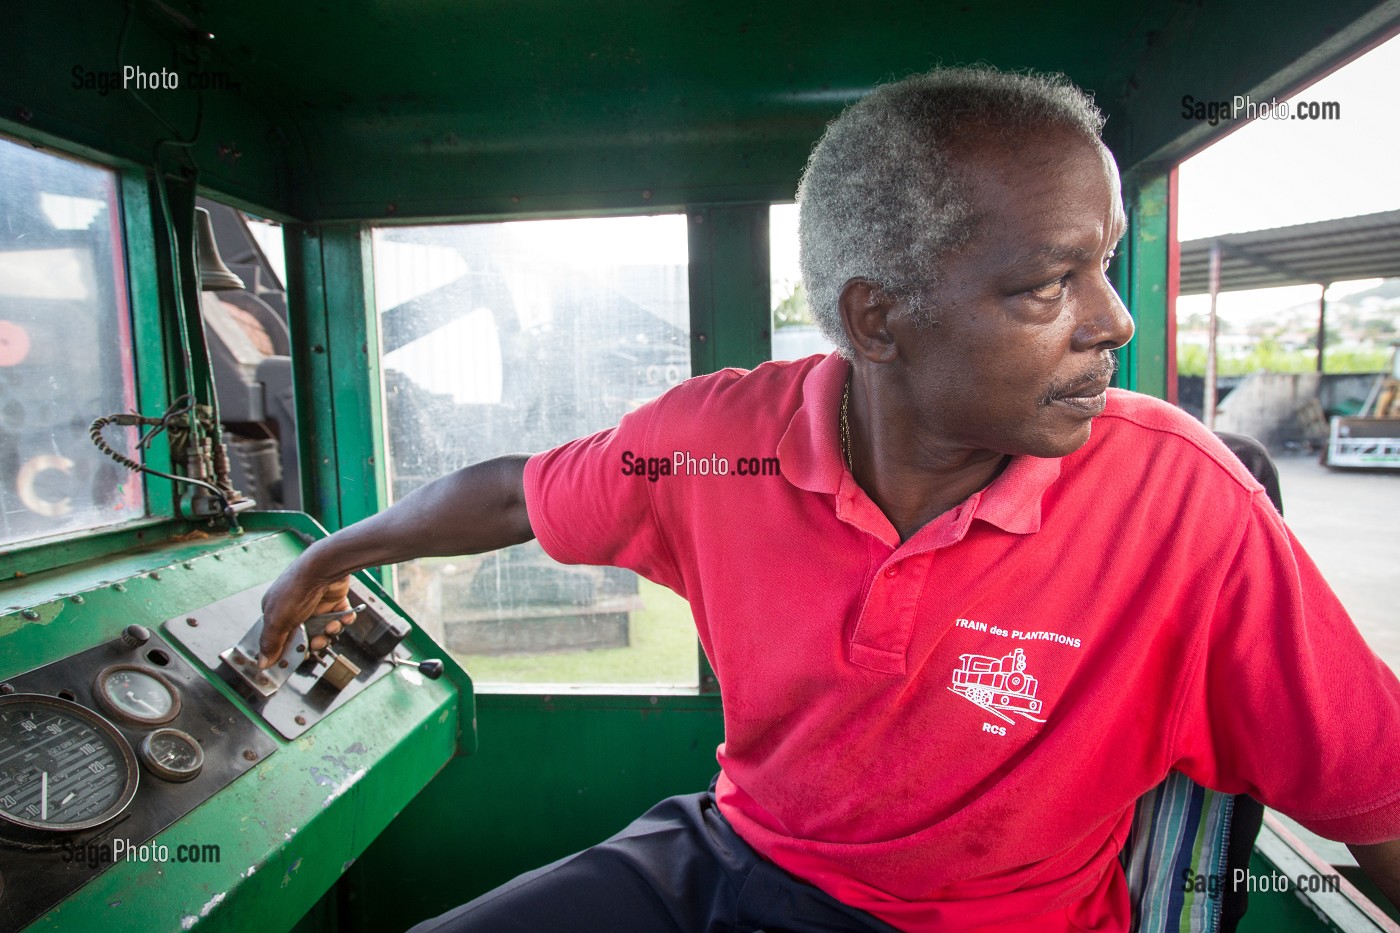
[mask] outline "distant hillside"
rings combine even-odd
[[[1329,317],[1333,308],[1351,308],[1360,310],[1369,304],[1378,304],[1387,310],[1400,311],[1400,278],[1385,279],[1379,284],[1369,289],[1347,295],[1343,298],[1328,302]],[[1317,309],[1316,302],[1305,302],[1290,307],[1282,313],[1287,314],[1307,312],[1315,316]]]
[[[1386,346],[1400,335],[1400,278],[1386,280],[1371,288],[1329,301],[1327,305],[1327,321],[1330,344],[1339,341],[1356,346]],[[1315,334],[1318,312],[1317,301],[1308,300],[1244,320],[1221,317],[1219,334],[1278,339],[1285,344],[1295,345]],[[1207,322],[1206,314],[1197,311],[1179,319],[1179,333],[1183,335],[1203,333]]]

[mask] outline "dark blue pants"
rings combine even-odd
[[[860,910],[847,906],[759,857],[735,832],[720,813],[711,792],[665,799],[615,836],[591,848],[521,876],[467,904],[413,927],[411,933],[478,931],[482,933],[669,933],[893,933],[896,929]]]

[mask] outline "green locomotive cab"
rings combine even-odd
[[[400,930],[612,834],[661,797],[705,788],[725,733],[718,683],[682,597],[629,571],[555,564],[537,542],[465,558],[432,557],[356,573],[345,612],[306,621],[267,668],[259,664],[263,593],[316,540],[374,514],[450,470],[520,451],[540,451],[606,428],[691,376],[824,352],[790,263],[797,179],[825,124],[880,83],[948,61],[1060,72],[1093,94],[1108,118],[1103,137],[1121,169],[1128,230],[1108,274],[1132,315],[1137,335],[1120,353],[1116,385],[1163,398],[1174,392],[1175,165],[1227,133],[1230,122],[1183,116],[1182,101],[1283,96],[1396,33],[1400,12],[1392,2],[1089,5],[878,3],[864,11],[822,4],[374,4],[326,7],[188,0],[15,3],[0,38],[0,930]],[[1186,781],[1154,792],[1124,863],[1142,907],[1137,929],[1218,929],[1232,802]],[[1318,890],[1259,886],[1238,929],[1398,930],[1385,911],[1268,817],[1246,864],[1256,878],[1336,878]],[[966,654],[948,689],[986,710],[990,728],[1046,714],[1037,674],[1014,645],[998,656]],[[776,457],[629,450],[617,481],[656,485],[677,474],[772,478]],[[1150,828],[1190,810],[1170,841]]]

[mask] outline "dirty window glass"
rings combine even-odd
[[[395,499],[444,473],[503,454],[539,451],[612,426],[622,415],[683,380],[690,372],[686,225],[683,215],[377,229],[374,236],[376,300],[379,309],[391,494]],[[491,554],[410,562],[396,570],[397,599],[469,670],[478,684],[634,684],[695,686],[698,649],[688,605],[672,592],[620,569],[559,565],[532,542]]]
[[[130,410],[135,406],[135,383],[129,310],[120,243],[116,177],[111,171],[0,138],[0,547],[144,516],[145,504],[139,478],[99,453],[88,437],[88,425],[101,415]],[[109,428],[104,436],[114,449],[137,460],[135,429]]]

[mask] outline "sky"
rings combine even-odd
[[[1264,229],[1400,208],[1400,39],[1399,35],[1288,99],[1291,103],[1337,101],[1341,119],[1326,121],[1256,119],[1180,165],[1178,179],[1178,237],[1183,241],[1219,234]],[[1313,285],[1221,294],[1218,312],[1226,319],[1249,320],[1318,298],[1320,287]],[[1208,295],[1179,297],[1178,317],[1209,309]],[[1376,280],[1334,284],[1327,294],[1330,301],[1372,286]]]

